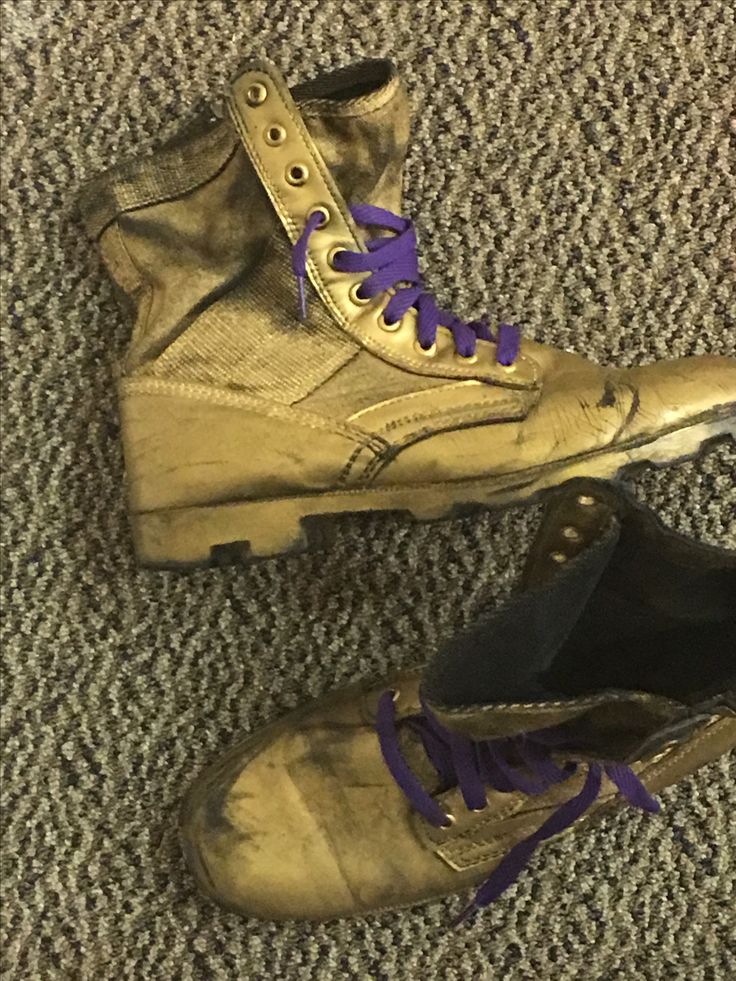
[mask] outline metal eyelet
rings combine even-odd
[[[395,704],[399,701],[401,694],[401,693],[400,689],[394,689],[392,692],[392,698]]]
[[[415,351],[426,358],[434,358],[437,352],[437,346],[435,342],[428,348],[421,347],[423,346],[415,339],[414,346]]]
[[[471,807],[470,812],[476,814],[481,813],[487,810],[488,806],[488,805],[487,801],[482,807],[478,808],[472,808]]]
[[[350,300],[356,305],[362,306],[370,303],[371,299],[370,297],[365,297],[358,294],[362,286],[362,281],[354,283],[350,288],[349,293]]]
[[[568,556],[564,552],[558,551],[553,551],[549,556],[551,560],[559,564],[562,564],[568,561]]]
[[[279,146],[285,141],[287,134],[285,128],[277,124],[273,124],[266,129],[264,135],[265,142],[270,146]]]
[[[581,494],[577,498],[577,503],[584,507],[590,507],[596,504],[597,502],[593,496]]]
[[[517,366],[515,361],[508,365],[504,365],[499,362],[496,362],[499,366],[505,373],[509,374],[513,374],[517,370]]]
[[[304,164],[300,163],[296,163],[289,166],[285,173],[285,178],[288,183],[293,186],[303,186],[308,179],[309,175],[308,167]]]
[[[266,86],[258,82],[251,85],[246,92],[246,101],[250,106],[255,107],[263,104],[267,98],[268,92]]]
[[[380,328],[385,331],[391,333],[398,331],[403,321],[399,320],[389,324],[385,319],[384,312],[383,310],[379,312],[378,319],[378,323]]]
[[[331,216],[329,209],[325,206],[319,205],[311,208],[308,214],[308,219],[314,215],[319,213],[322,217],[322,220],[318,227],[320,229],[324,228],[329,223]]]
[[[454,355],[455,360],[460,364],[465,365],[472,365],[478,362],[478,355],[475,351],[473,354],[467,356],[463,355],[456,351]]]
[[[337,270],[334,264],[334,261],[337,255],[343,252],[348,251],[345,247],[337,245],[331,248],[328,252],[327,257],[327,262],[329,266],[337,271],[341,271],[342,270]]]
[[[452,813],[448,812],[445,816],[447,822],[439,827],[440,830],[449,830],[456,822],[456,817]]]
[[[580,532],[573,526],[569,525],[562,528],[562,536],[566,539],[570,541],[576,541],[580,540],[581,536]]]

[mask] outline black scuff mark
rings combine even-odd
[[[249,836],[234,826],[225,813],[229,800],[229,788],[218,788],[202,802],[202,814],[204,826],[204,835],[214,841],[223,834],[229,835],[234,834],[247,841]]]
[[[616,394],[614,386],[610,380],[605,380],[603,391],[601,398],[597,403],[597,408],[606,408],[614,406],[616,403]]]
[[[612,444],[616,443],[621,435],[629,426],[639,411],[640,405],[640,394],[637,388],[631,387],[632,402],[627,414],[611,440]]]

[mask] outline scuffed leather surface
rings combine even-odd
[[[222,903],[245,914],[272,919],[319,919],[357,915],[386,907],[407,906],[481,881],[511,846],[535,830],[562,803],[582,788],[583,773],[539,797],[489,792],[486,811],[470,814],[456,789],[437,797],[457,820],[447,832],[435,829],[417,816],[385,767],[370,710],[376,694],[388,688],[399,692],[398,717],[417,711],[418,674],[388,677],[367,690],[361,687],[331,694],[258,733],[199,778],[186,802],[182,820],[184,846],[202,889]],[[685,745],[667,750],[664,756],[633,764],[653,793],[736,747],[736,719],[724,719],[697,731]],[[425,780],[429,776],[420,743],[403,744],[412,765],[423,764]],[[614,788],[606,780],[598,804],[587,813],[589,819],[601,805],[612,802]],[[582,819],[575,833],[585,834]]]
[[[251,976],[297,981],[388,976],[393,981],[458,981],[492,974],[515,981],[546,976],[689,981],[708,971],[727,978],[732,972],[736,762],[727,756],[665,793],[661,819],[622,812],[548,847],[506,901],[459,933],[446,929],[457,901],[345,923],[276,926],[228,915],[200,898],[180,856],[174,820],[185,783],[234,739],[335,686],[425,659],[436,643],[504,594],[519,572],[536,514],[532,508],[421,527],[391,516],[343,519],[329,552],[183,576],[143,573],[134,564],[120,487],[123,478],[112,372],[131,330],[73,212],[77,186],[125,154],[152,150],[204,102],[217,101],[242,60],[266,51],[292,80],[378,51],[399,59],[416,114],[409,161],[408,206],[419,222],[424,265],[446,306],[524,322],[529,335],[621,365],[696,352],[736,354],[730,258],[734,219],[727,132],[736,27],[728,4],[496,3],[414,1],[414,19],[396,18],[394,1],[295,3],[290,0],[189,3],[184,14],[157,0],[123,3],[23,2],[4,5],[2,73],[10,116],[4,136],[6,207],[4,269],[6,395],[2,404],[6,538],[3,706],[6,728],[3,957],[11,977],[222,981]],[[736,545],[736,524],[726,505],[736,457],[722,449],[694,465],[636,478],[636,491],[678,529],[703,539]]]

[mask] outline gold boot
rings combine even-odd
[[[576,481],[553,494],[527,567],[524,586],[510,602],[449,643],[423,673],[410,672],[327,695],[248,738],[197,780],[186,801],[181,819],[185,854],[203,892],[228,907],[258,917],[324,919],[410,905],[474,886],[478,891],[466,914],[497,898],[518,876],[538,845],[606,808],[623,802],[653,813],[659,807],[652,795],[736,747],[736,553],[698,545],[663,529],[651,514],[598,482]]]
[[[641,462],[665,463],[694,455],[705,442],[734,435],[736,428],[736,360],[713,357],[687,358],[625,371],[605,367],[520,337],[514,326],[464,322],[437,307],[420,280],[411,222],[398,217],[409,117],[404,93],[392,65],[378,60],[288,90],[273,66],[260,63],[243,72],[231,88],[227,119],[200,119],[155,155],[112,171],[87,186],[82,209],[115,281],[136,304],[137,317],[120,384],[122,427],[135,546],[141,562],[159,566],[207,563],[213,558],[275,555],[306,546],[310,517],[366,510],[403,510],[418,519],[439,518],[457,506],[516,502],[577,475],[609,477]]]

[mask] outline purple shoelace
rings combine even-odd
[[[417,310],[417,339],[423,349],[430,351],[436,340],[438,326],[442,325],[451,331],[457,352],[462,357],[470,358],[475,355],[478,339],[496,342],[496,360],[501,365],[510,366],[519,354],[521,333],[516,325],[500,324],[494,337],[486,321],[464,322],[450,312],[439,308],[433,296],[425,288],[418,264],[416,233],[412,221],[385,209],[361,203],[350,208],[353,219],[360,227],[376,227],[394,234],[366,240],[367,252],[339,251],[333,260],[334,268],[345,273],[367,272],[371,274],[362,282],[358,292],[360,298],[369,299],[392,288],[397,289],[383,312],[388,324],[397,323],[412,306]],[[324,220],[320,212],[315,212],[309,218],[292,251],[292,266],[297,282],[300,319],[306,319],[306,283],[308,248],[310,238]]]
[[[577,764],[572,762],[559,766],[552,758],[553,751],[564,753],[568,739],[560,728],[549,728],[512,737],[481,741],[474,741],[445,729],[424,705],[422,713],[396,720],[394,692],[386,691],[379,699],[376,721],[376,729],[384,759],[391,774],[415,810],[433,826],[448,828],[453,820],[421,783],[406,761],[399,742],[399,726],[407,726],[418,736],[440,780],[442,791],[458,786],[466,806],[472,811],[481,811],[487,806],[486,787],[505,793],[517,791],[534,796],[543,794],[554,785],[570,779],[577,772]],[[569,828],[598,799],[604,773],[629,803],[647,812],[658,813],[659,805],[628,766],[621,763],[589,763],[582,789],[558,808],[538,829],[511,849],[480,887],[473,900],[454,921],[456,926],[475,911],[490,904],[515,882],[540,843]]]

